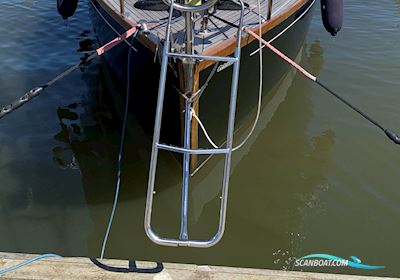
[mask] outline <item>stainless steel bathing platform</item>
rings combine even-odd
[[[193,13],[204,11],[216,4],[217,0],[210,0],[199,6],[190,6],[183,4],[178,4],[171,0],[170,5],[168,22],[167,24],[162,59],[154,131],[148,185],[144,225],[146,233],[151,240],[157,244],[168,246],[181,246],[207,248],[217,244],[221,239],[224,232],[225,226],[231,159],[238,83],[240,62],[242,30],[245,5],[243,1],[239,0],[241,6],[239,22],[236,34],[236,48],[233,56],[224,57],[195,55],[193,47]],[[183,63],[187,66],[186,70],[190,73],[191,68],[196,60],[209,60],[231,62],[233,63],[233,72],[231,84],[231,88],[226,145],[225,147],[216,149],[191,149],[191,128],[193,104],[194,100],[190,97],[195,97],[193,85],[189,80],[190,74],[185,78],[185,83],[191,90],[185,92],[185,102],[184,147],[178,147],[160,143],[160,135],[166,79],[169,59],[172,57],[182,59]],[[191,155],[198,155],[200,154],[223,154],[225,158],[221,202],[219,216],[219,222],[218,231],[209,240],[190,240],[188,232],[188,210],[190,163]],[[183,171],[181,218],[181,226],[179,238],[168,238],[158,236],[153,230],[151,224],[153,200],[158,154],[159,149],[183,154]],[[186,37],[185,42],[185,53],[181,53],[171,52],[171,26],[174,9],[181,11],[185,14]]]

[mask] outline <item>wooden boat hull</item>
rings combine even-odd
[[[135,39],[133,45],[137,51],[132,53],[131,68],[131,92],[130,111],[140,124],[148,135],[152,137],[160,69],[159,59],[149,47]],[[218,144],[222,144],[226,133],[228,107],[232,66],[228,66],[224,69],[224,65],[220,65],[220,70],[214,76],[202,96],[200,101],[198,114],[212,137]],[[242,48],[241,64],[236,119],[236,128],[240,127],[256,108],[258,96],[259,77],[258,54],[250,56],[252,52],[258,48],[258,41],[253,41]],[[284,30],[295,21],[299,21],[274,41],[274,45],[291,57],[296,57],[303,44],[311,21],[312,7],[315,1],[309,0],[295,11],[263,35],[264,39],[269,40]],[[182,132],[182,99],[179,93],[181,75],[178,70],[170,68],[168,72],[161,137],[163,142],[181,146]],[[90,7],[91,15],[95,31],[101,44],[105,43],[126,31],[127,27],[106,8],[101,4],[101,0],[92,0]],[[263,93],[269,92],[288,71],[289,66],[269,50],[263,49],[263,66]],[[128,45],[124,43],[104,55],[114,79],[123,95],[126,92]],[[213,66],[204,66],[199,72],[199,82],[200,86],[205,82]],[[201,132],[194,131],[199,135],[197,144],[202,147],[209,147],[209,144]]]

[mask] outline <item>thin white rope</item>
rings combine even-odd
[[[256,116],[252,126],[249,132],[242,142],[236,146],[232,148],[232,151],[236,151],[244,146],[253,133],[257,125],[260,116],[262,104],[262,89],[263,69],[262,48],[266,47],[259,41],[259,48],[255,51],[250,54],[250,56],[254,55],[255,53],[259,52],[259,70],[260,76],[259,89],[257,111]],[[309,7],[294,21],[279,33],[275,37],[268,41],[270,43],[276,40],[297,23],[311,8],[314,4],[316,0],[314,0]],[[199,124],[211,145],[215,148],[220,148],[223,144],[218,147],[212,140],[209,136],[204,126],[198,117],[194,115]],[[260,0],[257,0],[258,11],[259,27],[259,33],[261,37],[262,32],[261,5]]]
[[[250,131],[240,144],[232,148],[232,151],[235,151],[239,149],[244,146],[253,133],[258,123],[258,121],[260,116],[262,104],[262,100],[263,78],[263,52],[261,51],[259,53],[259,89],[258,100],[257,111],[255,119]],[[261,5],[260,0],[257,0],[258,9],[259,29],[259,35],[261,38],[262,34],[262,26],[261,9]],[[259,49],[261,50],[262,44],[262,43],[259,39]]]
[[[259,88],[258,103],[257,112],[255,120],[251,129],[249,133],[242,142],[238,145],[232,148],[232,151],[235,151],[241,148],[248,140],[254,131],[258,121],[260,115],[262,102],[262,88],[263,70],[262,72],[263,65],[262,52],[261,50],[259,55],[260,77]],[[216,149],[221,148],[223,144],[220,146],[216,145],[209,135],[205,127],[198,116],[192,108],[192,115],[196,120],[200,126],[205,136],[211,145]],[[258,0],[259,13],[259,34],[262,34],[261,16],[261,9],[260,0]],[[206,164],[206,162],[214,155],[210,155],[206,160],[201,163],[191,175],[192,176]],[[261,48],[262,44],[259,39],[259,45]]]
[[[257,40],[259,41],[259,49],[255,52],[259,51],[260,56],[259,54],[260,63],[259,61],[260,69],[260,75],[259,94],[257,110],[256,118],[255,119],[252,127],[250,131],[242,142],[238,145],[233,148],[232,151],[235,151],[239,149],[246,143],[253,133],[257,125],[260,116],[262,104],[262,87],[263,71],[262,48],[265,47],[262,43],[261,40]],[[313,1],[309,7],[294,21],[287,27],[268,42],[270,43],[277,39],[299,21],[311,8],[315,2],[315,0],[313,0]],[[261,29],[261,18],[259,15],[259,33],[260,37],[262,36]],[[260,0],[258,0],[259,14],[260,14],[261,7]],[[254,52],[250,55],[251,56]]]
[[[191,113],[192,115],[196,120],[201,128],[205,136],[211,145],[216,149],[220,148],[212,141],[212,140],[203,124],[193,109],[191,109]]]
[[[271,43],[277,39],[292,27],[300,20],[301,20],[306,13],[311,9],[314,4],[316,0],[314,0],[308,8],[294,21],[279,33],[273,38],[268,41],[268,43]],[[260,48],[251,53],[250,56],[252,56],[259,51],[260,51]],[[265,47],[266,46],[262,45],[261,49]]]
[[[250,131],[240,144],[232,148],[232,151],[235,151],[239,149],[244,146],[253,133],[257,125],[261,111],[262,99],[263,77],[263,62],[262,51],[259,51],[259,86],[258,103],[256,117],[254,121]],[[192,109],[192,116],[196,119],[202,130],[209,143],[215,148],[220,148],[211,138],[208,133],[206,129],[200,119]],[[260,37],[262,34],[262,26],[261,9],[261,5],[260,0],[257,0],[258,12],[259,27],[259,31]],[[261,41],[259,39],[259,49],[261,49],[262,45]]]

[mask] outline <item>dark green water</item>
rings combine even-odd
[[[145,136],[132,117],[123,161],[121,197],[106,253],[108,257],[280,269],[293,269],[293,258],[312,253],[325,253],[347,258],[357,256],[366,264],[387,266],[377,271],[331,268],[319,268],[323,272],[348,273],[371,275],[400,276],[399,243],[400,222],[400,151],[376,129],[298,74],[292,79],[288,78],[264,107],[258,128],[247,146],[235,155],[230,192],[226,233],[221,243],[212,249],[163,248],[152,244],[144,234],[143,221],[150,139]],[[52,252],[64,255],[85,256],[98,256],[114,194],[117,152],[121,124],[118,106],[113,106],[115,92],[110,85],[105,64],[100,60],[76,72],[50,89],[35,101],[0,121],[0,251],[39,253]],[[396,0],[369,2],[354,0],[346,3],[344,30],[333,40],[323,29],[317,7],[304,48],[301,64],[316,73],[331,87],[342,93],[389,127],[400,132],[400,94],[400,2]],[[32,87],[44,82],[77,61],[90,48],[94,35],[86,5],[82,5],[74,17],[65,23],[58,17],[53,1],[16,1],[0,2],[0,104],[5,104]],[[191,197],[196,197],[191,208],[191,231],[202,237],[215,229],[219,177],[212,168],[206,168],[196,178]],[[171,177],[179,167],[168,157],[163,157],[161,179],[164,183],[156,196],[155,222],[159,231],[166,234],[176,234],[179,230],[176,218],[179,214],[180,185],[177,178]]]

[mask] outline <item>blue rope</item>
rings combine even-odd
[[[101,253],[101,259],[103,259],[107,243],[115,213],[118,202],[119,193],[120,189],[121,177],[121,163],[122,159],[123,147],[125,136],[126,127],[129,108],[130,83],[130,70],[132,47],[133,43],[138,31],[132,36],[131,43],[129,49],[127,67],[127,87],[125,105],[125,109],[122,129],[119,147],[117,174],[117,179],[116,188],[113,206],[110,217],[106,232],[103,243]]]
[[[42,254],[44,255],[40,255],[14,266],[1,270],[0,271],[0,276],[4,274],[18,269],[28,265],[34,262],[45,258],[56,257],[60,257],[59,255],[53,254]]]

